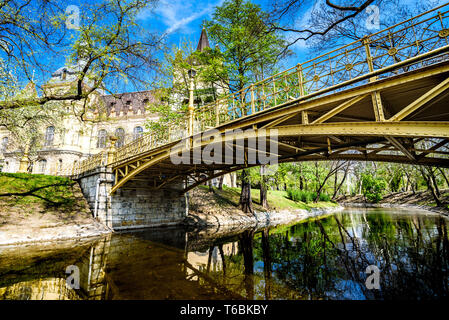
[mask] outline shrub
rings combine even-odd
[[[327,202],[331,200],[330,196],[328,194],[324,193],[320,193],[320,195],[319,200],[321,201],[325,201]]]
[[[294,189],[287,189],[287,195],[289,199],[299,202],[300,201],[305,203],[309,203],[314,201],[316,197],[316,192]],[[330,201],[330,197],[326,194],[321,192],[320,197],[320,201]]]
[[[365,197],[368,201],[376,203],[383,199],[382,195],[386,190],[387,186],[387,182],[382,178],[374,178],[371,174],[367,174],[365,173],[363,174],[362,175],[362,192]]]

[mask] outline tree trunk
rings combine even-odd
[[[209,191],[209,192],[213,192],[213,186],[212,179],[208,181]]]
[[[241,210],[245,213],[253,213],[251,194],[251,186],[249,174],[247,170],[243,169],[241,173],[241,178],[242,184],[241,189],[240,202]]]
[[[349,171],[349,167],[350,163],[349,162],[344,172],[344,175],[342,180],[338,186],[335,190],[333,196],[332,195],[332,200],[334,200],[337,195],[339,191],[343,185],[347,177]]]
[[[223,190],[224,175],[220,177],[219,180],[218,188],[219,190]]]
[[[438,168],[440,172],[445,180],[448,187],[449,187],[449,181],[445,173],[444,174],[444,170],[442,168]]]
[[[260,186],[260,203],[263,208],[267,209],[269,208],[268,204],[267,195],[267,187],[265,183],[261,183]]]
[[[299,164],[299,186],[300,190],[303,190],[304,188],[304,183],[302,175],[302,166],[303,165]]]
[[[435,189],[432,178],[428,175],[429,171],[428,170],[426,174],[426,170],[421,167],[419,167],[419,169],[423,177],[426,182],[427,186],[433,197],[437,206],[441,206],[442,205],[438,195]]]
[[[434,186],[435,191],[438,197],[442,196],[441,195],[440,191],[439,190],[435,175],[433,169],[434,168],[428,168],[428,171],[431,179]]]
[[[261,175],[260,184],[260,203],[263,208],[267,209],[269,208],[268,204],[267,193],[268,192],[267,187],[266,175],[262,173],[264,173],[264,168],[262,165],[260,168],[260,177]]]

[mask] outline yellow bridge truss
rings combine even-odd
[[[175,181],[191,181],[184,191],[220,175],[258,164],[248,162],[246,158],[239,162],[235,156],[232,163],[219,163],[173,164],[169,155],[186,151],[195,157],[195,150],[203,150],[212,141],[224,148],[237,148],[236,140],[264,135],[270,138],[276,134],[278,145],[276,154],[272,154],[279,162],[321,160],[344,160],[381,161],[449,167],[449,46],[449,3],[408,20],[322,55],[256,83],[195,110],[193,116],[186,115],[167,126],[165,130],[145,135],[139,139],[116,150],[112,149],[91,157],[73,167],[73,175],[77,176],[100,166],[110,166],[115,174],[116,180],[111,193],[139,182],[146,183],[145,187],[162,188]],[[204,137],[209,135],[215,138],[206,143]],[[246,146],[242,152],[246,155],[250,149]],[[215,140],[218,131],[222,139]]]

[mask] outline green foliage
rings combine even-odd
[[[318,193],[314,192],[308,191],[290,188],[291,189],[287,189],[287,194],[288,198],[294,201],[300,201],[306,203],[310,203],[314,201]],[[331,200],[331,199],[329,195],[325,193],[321,193],[319,199],[319,201],[327,202]]]
[[[69,207],[73,205],[76,200],[72,189],[74,182],[69,179],[60,177],[43,175],[36,175],[20,173],[0,173],[0,198],[11,205],[24,205],[36,203],[51,206],[61,206],[61,205]]]
[[[362,192],[368,201],[376,203],[382,200],[382,196],[386,191],[387,186],[387,182],[381,177],[374,177],[368,173],[362,173]]]
[[[403,177],[404,174],[402,170],[395,170],[393,174],[393,176],[390,182],[390,190],[393,192],[398,192],[400,189],[402,185],[402,181]]]
[[[210,81],[226,81],[231,91],[238,91],[252,81],[262,79],[273,72],[280,58],[284,57],[289,51],[285,52],[286,42],[280,32],[269,30],[264,22],[268,17],[268,13],[264,12],[260,6],[249,1],[239,0],[227,0],[220,6],[216,8],[210,21],[206,21],[204,25],[210,38],[218,47],[212,50],[208,63],[211,67],[207,70],[206,75]]]
[[[314,199],[314,192],[304,191],[305,190],[291,189],[287,189],[287,192],[288,198],[294,201],[300,201],[306,203],[312,202]]]

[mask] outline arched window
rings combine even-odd
[[[6,152],[8,145],[9,139],[8,137],[4,137],[2,140],[1,148],[1,152],[3,153]]]
[[[115,146],[118,148],[123,146],[125,141],[125,132],[123,128],[117,128],[115,132],[115,135],[117,139]]]
[[[46,170],[47,162],[48,161],[44,159],[40,159],[42,160],[39,160],[38,165],[38,171],[39,169],[38,173],[44,174]]]
[[[143,128],[139,126],[138,126],[134,128],[133,133],[133,140],[136,140],[141,137],[143,132]]]
[[[97,148],[106,148],[107,140],[107,131],[104,129],[100,129],[98,133]]]
[[[48,127],[47,126],[45,137],[45,142],[44,146],[51,146],[53,145],[55,130],[56,129],[52,126]]]

